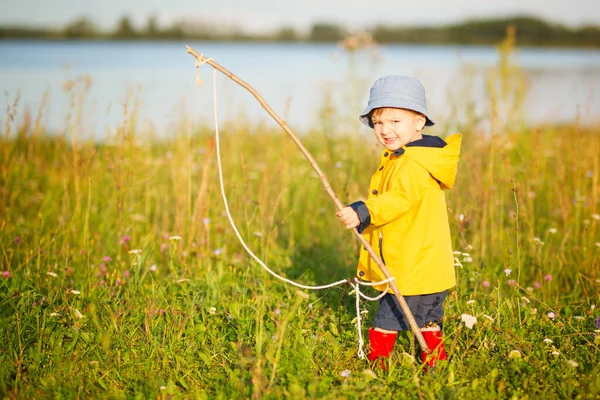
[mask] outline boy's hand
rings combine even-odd
[[[345,226],[348,229],[352,229],[358,227],[360,224],[360,220],[357,213],[350,207],[348,206],[341,210],[336,213],[336,215]]]

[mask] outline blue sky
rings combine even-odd
[[[123,15],[128,14],[136,24],[143,25],[150,14],[156,14],[160,23],[166,24],[184,17],[192,21],[235,26],[251,31],[261,31],[285,25],[291,25],[300,29],[307,28],[314,21],[330,21],[343,24],[350,28],[358,28],[379,23],[399,25],[432,24],[450,23],[470,18],[504,16],[518,14],[536,15],[551,21],[571,26],[586,24],[600,25],[600,0],[574,0],[568,1],[546,0],[433,0],[429,1],[371,0],[207,0],[99,0],[95,1],[75,0],[0,0],[0,24],[62,26],[67,22],[81,16],[88,16],[102,28],[110,28]]]

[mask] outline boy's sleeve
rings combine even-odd
[[[359,226],[356,228],[359,234],[362,234],[365,229],[369,226],[371,222],[370,218],[370,214],[368,209],[363,201],[358,201],[349,205],[357,214],[360,222]]]
[[[397,219],[407,212],[421,201],[424,192],[428,185],[430,175],[425,169],[413,162],[409,162],[402,166],[402,167],[392,179],[388,188],[385,192],[377,196],[369,198],[365,203],[370,215],[370,223],[376,226],[384,225]]]

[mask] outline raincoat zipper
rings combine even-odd
[[[385,266],[385,261],[383,256],[382,245],[382,233],[383,232],[379,231],[379,249],[381,261],[382,261]]]

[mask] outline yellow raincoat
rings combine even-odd
[[[389,272],[396,279],[396,283],[402,295],[414,295],[436,293],[453,287],[456,283],[454,264],[444,189],[451,189],[455,181],[460,150],[462,135],[456,134],[446,138],[446,147],[403,147],[403,154],[397,155],[386,149],[382,154],[381,163],[371,179],[368,199],[364,202],[370,214],[370,225],[363,230],[362,234],[372,246],[374,250],[382,255]],[[362,279],[377,282],[385,279],[379,268],[363,248],[359,257],[358,274]],[[382,291],[388,286],[382,285],[375,288]]]

